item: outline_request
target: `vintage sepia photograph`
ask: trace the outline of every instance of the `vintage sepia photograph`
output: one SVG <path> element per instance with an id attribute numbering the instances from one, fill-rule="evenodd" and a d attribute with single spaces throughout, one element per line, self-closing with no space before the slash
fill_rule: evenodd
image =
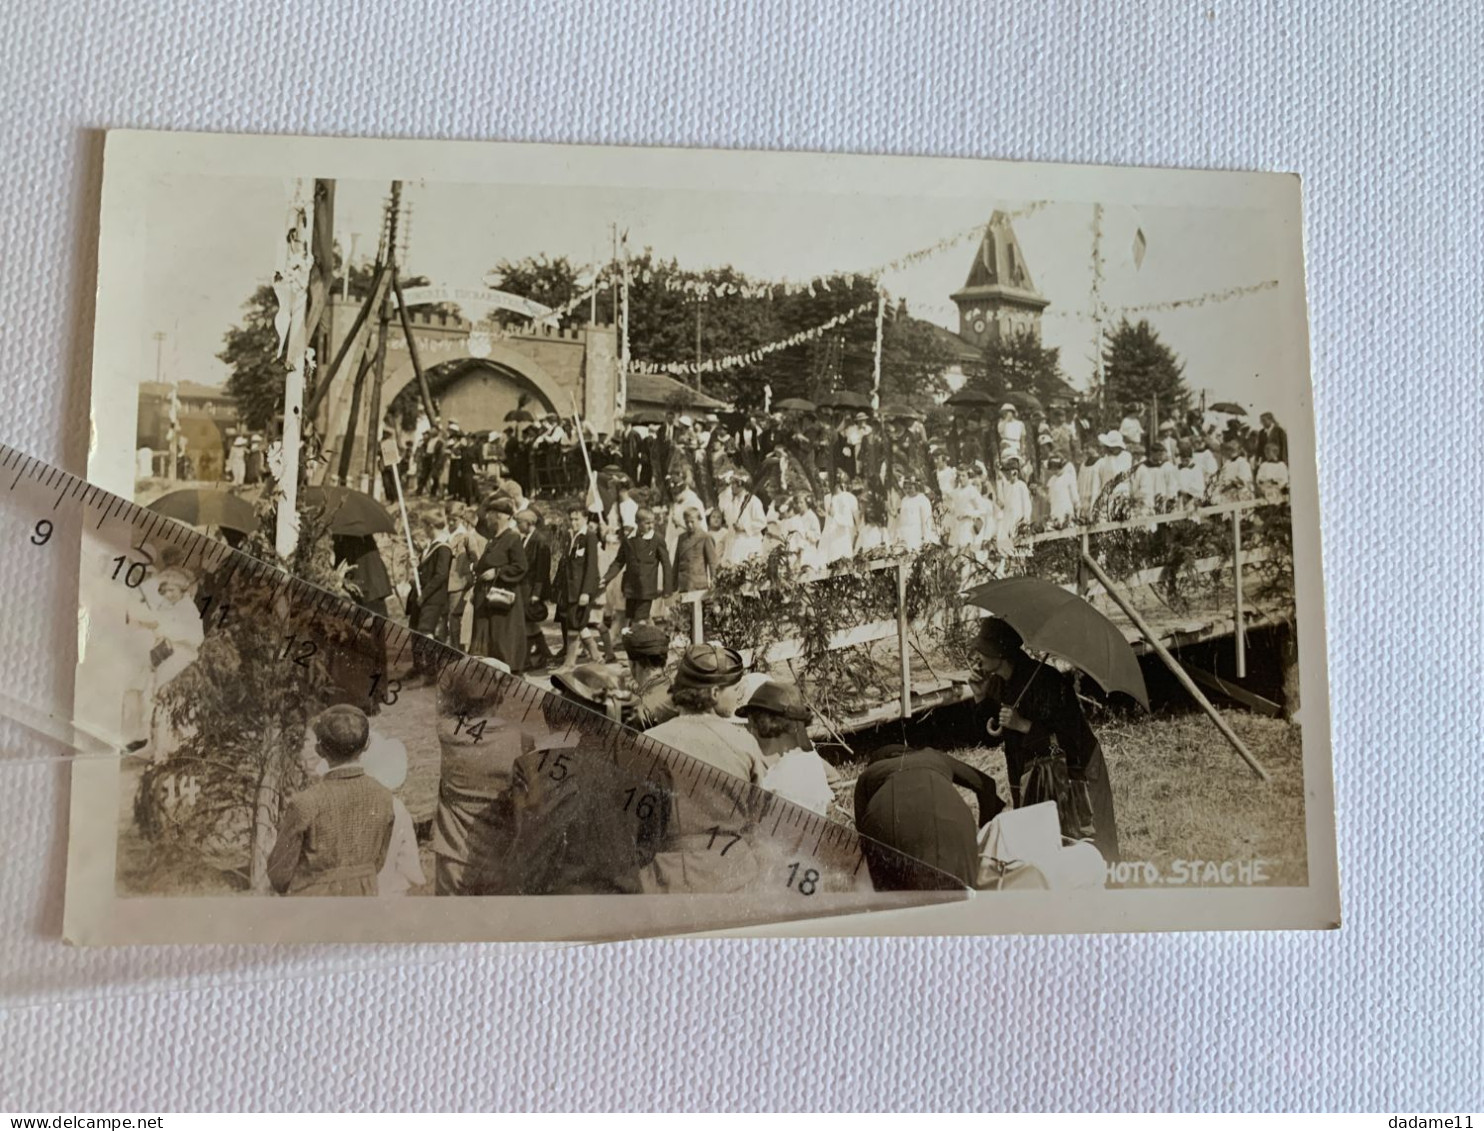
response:
<path id="1" fill-rule="evenodd" d="M 138 535 L 123 546 L 84 539 L 78 719 L 117 740 L 122 758 L 75 770 L 68 935 L 80 942 L 572 938 L 704 930 L 951 933 L 1337 926 L 1338 908 L 1299 183 L 1294 177 L 890 158 L 124 133 L 109 135 L 104 172 L 90 479 L 220 544 Z M 340 600 L 297 604 L 243 570 L 250 558 L 277 566 Z"/>

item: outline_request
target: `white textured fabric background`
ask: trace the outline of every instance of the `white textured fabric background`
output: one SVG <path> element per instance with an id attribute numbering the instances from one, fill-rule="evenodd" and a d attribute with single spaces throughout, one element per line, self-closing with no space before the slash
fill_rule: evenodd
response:
<path id="1" fill-rule="evenodd" d="M 119 127 L 810 149 L 1300 171 L 1305 181 L 1345 929 L 1337 933 L 968 940 L 655 942 L 37 1006 L 0 1013 L 0 1109 L 60 1111 L 297 1107 L 1131 1107 L 1477 1109 L 1484 1107 L 1484 839 L 1480 833 L 1480 536 L 1484 249 L 1484 18 L 1477 0 L 1200 2 L 769 3 L 269 3 L 10 0 L 0 63 L 0 153 L 7 169 L 0 219 L 0 437 L 79 471 L 83 467 L 100 143 L 89 131 Z M 7 771 L 0 865 L 8 916 L 55 930 L 55 905 L 29 870 L 40 854 L 56 887 L 57 807 L 25 805 L 26 790 L 52 791 L 52 771 Z"/>

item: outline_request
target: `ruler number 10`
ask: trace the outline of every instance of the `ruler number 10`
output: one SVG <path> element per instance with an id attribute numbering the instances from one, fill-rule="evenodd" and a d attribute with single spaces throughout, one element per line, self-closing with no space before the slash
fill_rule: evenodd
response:
<path id="1" fill-rule="evenodd" d="M 127 588 L 139 588 L 147 576 L 147 568 L 146 563 L 137 561 L 129 563 L 125 556 L 118 556 L 112 560 L 116 566 L 110 578 L 117 580 L 122 580 Z"/>

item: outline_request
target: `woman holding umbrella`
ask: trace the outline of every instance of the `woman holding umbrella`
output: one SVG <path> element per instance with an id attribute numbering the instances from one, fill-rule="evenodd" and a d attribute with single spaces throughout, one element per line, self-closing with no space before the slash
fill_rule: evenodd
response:
<path id="1" fill-rule="evenodd" d="M 978 706 L 977 712 L 991 743 L 1004 743 L 1012 799 L 1016 807 L 1022 805 L 1029 770 L 1038 758 L 1052 762 L 1046 767 L 1056 776 L 1055 751 L 1063 753 L 1070 782 L 1071 812 L 1063 812 L 1063 830 L 1074 836 L 1088 836 L 1085 824 L 1090 823 L 1092 841 L 1107 862 L 1120 859 L 1111 783 L 1101 747 L 1084 714 L 1071 676 L 1026 653 L 1027 646 L 1054 653 L 1081 668 L 1108 691 L 1121 690 L 1147 705 L 1147 696 L 1137 661 L 1116 627 L 1082 599 L 1048 583 L 1030 579 L 1013 579 L 981 585 L 968 599 L 999 614 L 984 620 L 974 646 L 969 679 Z M 1027 636 L 1011 625 L 1017 621 Z"/>

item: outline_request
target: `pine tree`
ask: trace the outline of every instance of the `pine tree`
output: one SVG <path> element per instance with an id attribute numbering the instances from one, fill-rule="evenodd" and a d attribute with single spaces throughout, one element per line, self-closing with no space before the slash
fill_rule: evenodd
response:
<path id="1" fill-rule="evenodd" d="M 1184 365 L 1162 341 L 1146 319 L 1134 324 L 1124 319 L 1112 333 L 1103 354 L 1106 405 L 1111 413 L 1119 410 L 1120 406 L 1138 405 L 1142 411 L 1157 397 L 1161 416 L 1166 416 L 1189 409 L 1189 392 L 1183 380 Z"/>
<path id="2" fill-rule="evenodd" d="M 1012 392 L 1033 394 L 1044 403 L 1064 390 L 1064 383 L 1060 372 L 1059 349 L 1044 347 L 1036 335 L 1026 329 L 1005 340 L 991 341 L 984 350 L 983 371 L 970 377 L 969 386 L 984 391 L 997 400 Z"/>

